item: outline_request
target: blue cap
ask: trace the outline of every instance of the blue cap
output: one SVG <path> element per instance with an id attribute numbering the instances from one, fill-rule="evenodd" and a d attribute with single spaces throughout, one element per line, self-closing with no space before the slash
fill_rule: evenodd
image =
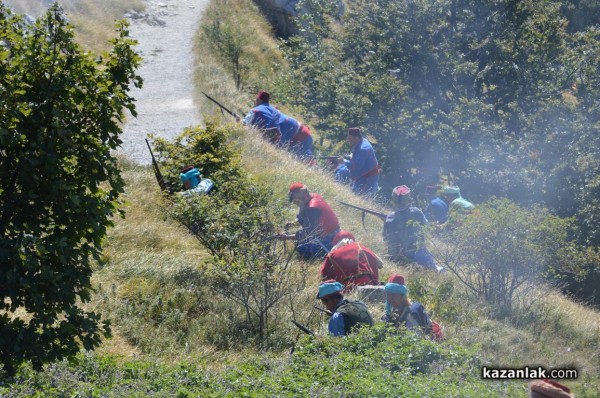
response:
<path id="1" fill-rule="evenodd" d="M 385 285 L 384 290 L 387 292 L 391 293 L 395 293 L 405 295 L 408 293 L 408 288 L 404 285 L 390 282 Z"/>
<path id="2" fill-rule="evenodd" d="M 338 282 L 334 282 L 333 280 L 331 281 L 327 281 L 320 284 L 318 291 L 317 298 L 322 298 L 329 295 L 342 291 L 344 289 L 344 285 Z"/>
<path id="3" fill-rule="evenodd" d="M 184 173 L 180 173 L 180 179 L 184 184 L 186 181 L 190 181 L 192 189 L 193 188 L 194 188 L 199 184 L 200 180 L 200 175 L 201 175 L 199 170 L 195 168 L 192 168 Z"/>

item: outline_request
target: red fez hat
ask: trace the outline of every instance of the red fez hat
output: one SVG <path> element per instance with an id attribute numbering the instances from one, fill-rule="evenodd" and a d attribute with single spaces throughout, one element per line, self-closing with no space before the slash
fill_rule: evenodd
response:
<path id="1" fill-rule="evenodd" d="M 182 168 L 181 173 L 185 173 L 193 169 L 195 167 L 192 165 L 186 165 L 186 166 Z"/>
<path id="2" fill-rule="evenodd" d="M 545 379 L 541 380 L 537 380 L 531 381 L 529 385 L 531 393 L 531 397 L 538 398 L 572 398 L 574 397 L 571 393 L 569 388 L 555 381 Z"/>
<path id="3" fill-rule="evenodd" d="M 390 283 L 395 283 L 401 285 L 405 285 L 405 280 L 403 276 L 398 274 L 391 274 L 387 282 Z"/>
<path id="4" fill-rule="evenodd" d="M 268 92 L 261 90 L 257 93 L 256 99 L 259 99 L 265 102 L 269 102 L 270 96 L 270 95 Z"/>
<path id="5" fill-rule="evenodd" d="M 402 185 L 394 188 L 392 193 L 393 193 L 394 196 L 403 196 L 407 195 L 412 191 L 407 186 L 403 185 Z"/>
<path id="6" fill-rule="evenodd" d="M 289 192 L 292 192 L 307 188 L 303 183 L 297 182 L 295 182 L 291 184 L 289 188 Z"/>
<path id="7" fill-rule="evenodd" d="M 348 134 L 351 135 L 361 135 L 362 131 L 361 128 L 357 127 L 353 127 L 348 129 Z"/>
<path id="8" fill-rule="evenodd" d="M 334 236 L 332 240 L 332 244 L 335 246 L 338 243 L 343 239 L 351 239 L 355 242 L 355 238 L 354 236 L 351 232 L 343 230 L 342 230 L 335 235 Z"/>

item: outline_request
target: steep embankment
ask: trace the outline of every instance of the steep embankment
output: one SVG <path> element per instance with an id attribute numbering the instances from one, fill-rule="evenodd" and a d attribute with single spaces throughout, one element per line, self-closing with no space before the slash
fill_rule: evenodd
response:
<path id="1" fill-rule="evenodd" d="M 193 98 L 192 76 L 194 67 L 193 40 L 202 13 L 208 2 L 207 0 L 145 0 L 146 9 L 144 13 L 131 12 L 125 15 L 131 20 L 130 34 L 139 43 L 136 49 L 144 59 L 139 73 L 145 81 L 142 89 L 133 89 L 132 94 L 136 99 L 137 117 L 130 117 L 124 128 L 122 151 L 136 163 L 146 164 L 151 161 L 143 139 L 150 133 L 169 139 L 177 135 L 186 127 L 199 124 L 201 119 Z"/>

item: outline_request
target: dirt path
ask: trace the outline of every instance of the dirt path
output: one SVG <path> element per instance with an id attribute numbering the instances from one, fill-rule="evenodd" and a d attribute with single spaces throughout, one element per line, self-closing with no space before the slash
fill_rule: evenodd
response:
<path id="1" fill-rule="evenodd" d="M 148 133 L 169 139 L 178 135 L 185 127 L 201 124 L 201 118 L 194 101 L 192 78 L 194 61 L 192 46 L 194 37 L 203 11 L 209 0 L 145 0 L 147 8 L 143 15 L 137 14 L 128 15 L 131 22 L 130 35 L 140 43 L 135 47 L 145 60 L 138 72 L 144 80 L 142 89 L 133 89 L 132 94 L 136 99 L 137 119 L 129 115 L 122 137 L 123 143 L 120 151 L 136 162 L 142 164 L 150 164 L 150 156 L 144 140 Z"/>

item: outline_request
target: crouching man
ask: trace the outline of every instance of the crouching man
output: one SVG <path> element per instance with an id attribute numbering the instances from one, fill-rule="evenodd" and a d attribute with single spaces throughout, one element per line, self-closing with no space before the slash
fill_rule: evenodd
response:
<path id="1" fill-rule="evenodd" d="M 320 284 L 318 291 L 317 297 L 332 314 L 329 322 L 328 329 L 331 336 L 344 336 L 349 334 L 355 329 L 365 325 L 373 327 L 374 321 L 366 305 L 360 301 L 351 300 L 345 299 L 342 293 L 344 287 L 341 283 L 331 280 Z"/>
<path id="2" fill-rule="evenodd" d="M 203 179 L 199 170 L 192 165 L 189 165 L 184 167 L 181 171 L 180 175 L 180 179 L 182 183 L 185 190 L 182 194 L 186 196 L 194 194 L 200 194 L 198 195 L 207 194 L 212 189 L 214 185 L 211 179 Z"/>

